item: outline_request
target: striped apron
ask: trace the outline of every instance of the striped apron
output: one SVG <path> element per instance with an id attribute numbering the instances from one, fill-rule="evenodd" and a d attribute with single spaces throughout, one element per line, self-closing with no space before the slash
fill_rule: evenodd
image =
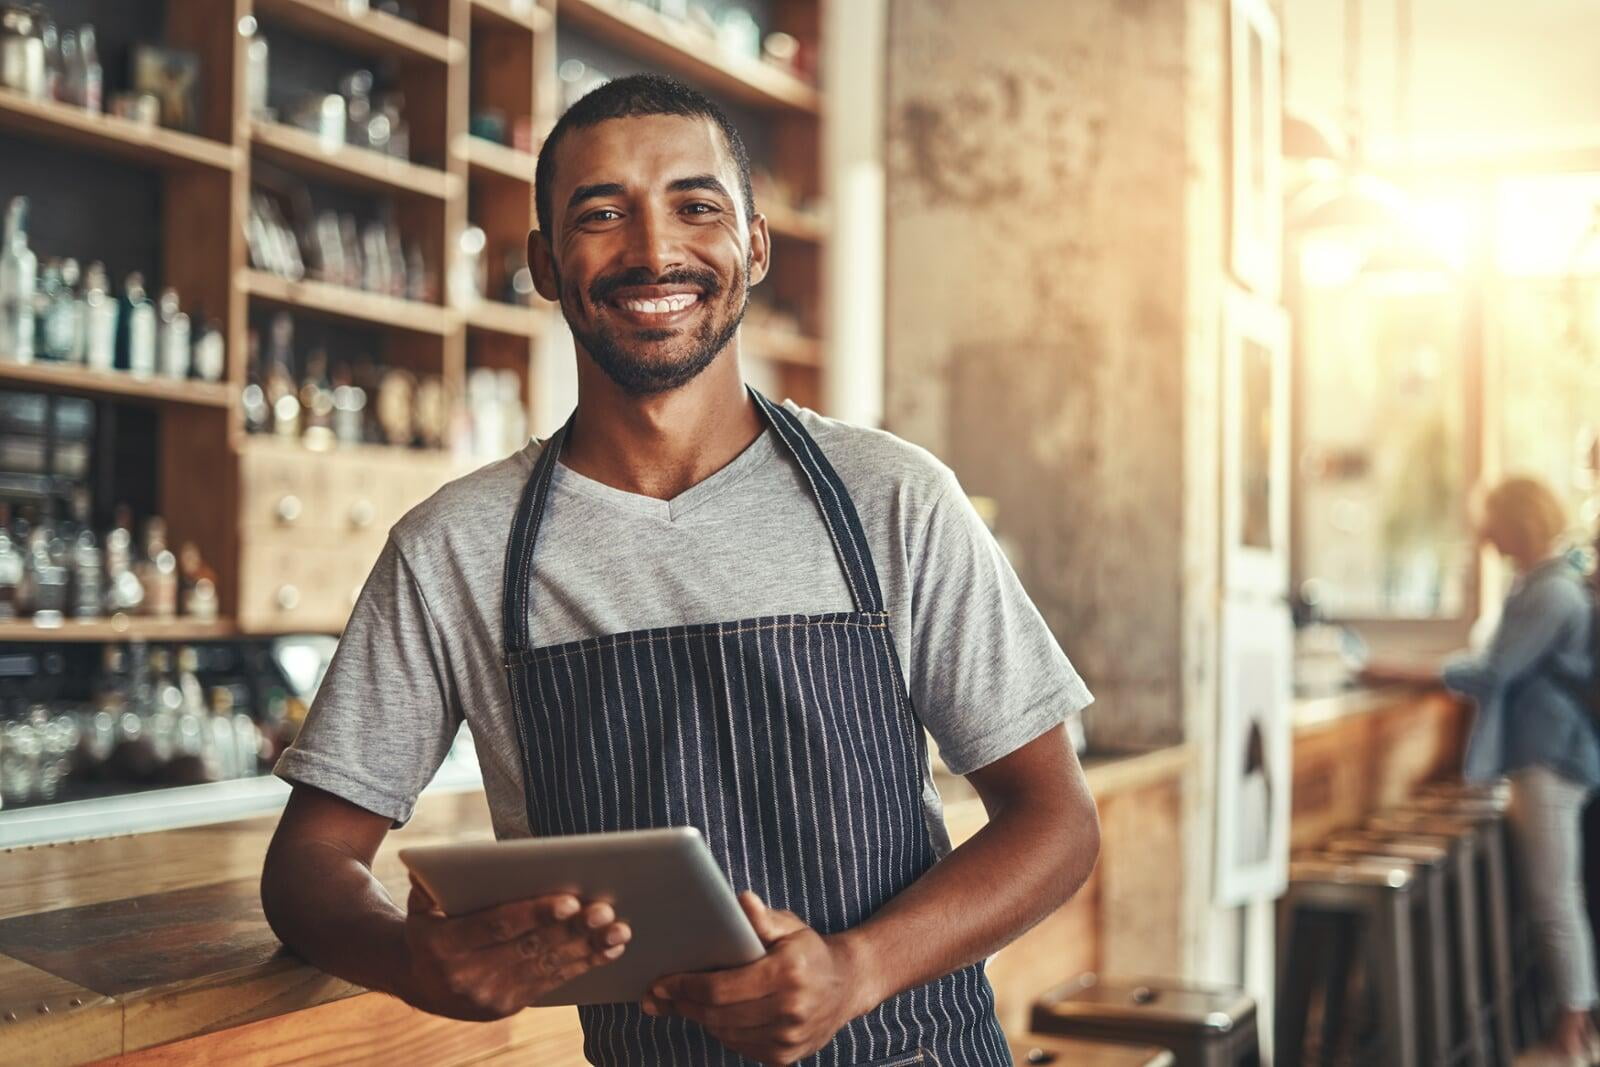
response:
<path id="1" fill-rule="evenodd" d="M 554 469 L 572 420 L 544 446 L 520 500 L 509 540 L 503 601 L 506 667 L 519 737 L 529 830 L 541 836 L 694 825 L 736 890 L 753 889 L 773 908 L 791 910 L 821 934 L 839 932 L 862 923 L 934 865 L 935 853 L 922 813 L 924 738 L 904 684 L 865 533 L 843 483 L 797 418 L 752 389 L 750 394 L 806 477 L 847 580 L 855 610 L 816 615 L 790 614 L 634 631 L 533 649 L 529 629 L 534 548 Z M 930 1064 L 981 1067 L 1011 1063 L 981 962 L 894 997 L 846 1026 L 807 1065 Z M 636 1002 L 579 1007 L 587 1057 L 599 1066 L 748 1064 L 687 1019 L 646 1016 Z"/>

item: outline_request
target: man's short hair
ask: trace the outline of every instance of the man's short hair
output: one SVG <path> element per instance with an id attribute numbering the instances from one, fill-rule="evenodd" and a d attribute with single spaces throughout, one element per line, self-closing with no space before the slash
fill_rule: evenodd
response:
<path id="1" fill-rule="evenodd" d="M 535 173 L 535 204 L 539 228 L 548 238 L 552 233 L 551 186 L 556 150 L 570 130 L 589 128 L 611 119 L 660 115 L 709 118 L 719 128 L 738 169 L 740 186 L 747 218 L 753 221 L 755 213 L 748 151 L 738 132 L 723 110 L 703 94 L 670 77 L 654 74 L 638 74 L 611 80 L 588 93 L 570 107 L 557 121 L 540 150 Z"/>

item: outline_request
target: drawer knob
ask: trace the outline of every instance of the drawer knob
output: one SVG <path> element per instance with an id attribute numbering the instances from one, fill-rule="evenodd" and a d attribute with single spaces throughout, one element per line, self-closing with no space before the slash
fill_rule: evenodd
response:
<path id="1" fill-rule="evenodd" d="M 349 519 L 351 526 L 357 529 L 364 529 L 372 525 L 376 517 L 376 510 L 372 503 L 365 499 L 359 499 L 350 506 Z"/>
<path id="2" fill-rule="evenodd" d="M 278 500 L 276 507 L 276 515 L 280 523 L 286 525 L 291 525 L 297 522 L 302 514 L 303 508 L 301 500 L 293 494 L 286 494 Z"/>
<path id="3" fill-rule="evenodd" d="M 281 610 L 288 611 L 294 610 L 300 604 L 300 592 L 294 585 L 286 584 L 279 587 L 276 594 L 276 603 Z"/>

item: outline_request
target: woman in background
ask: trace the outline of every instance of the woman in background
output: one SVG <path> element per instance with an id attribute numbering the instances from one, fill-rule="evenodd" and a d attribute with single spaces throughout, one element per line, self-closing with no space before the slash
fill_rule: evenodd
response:
<path id="1" fill-rule="evenodd" d="M 1508 776 L 1514 789 L 1510 821 L 1522 887 L 1558 1009 L 1557 1023 L 1546 1044 L 1518 1064 L 1584 1064 L 1600 1062 L 1600 1042 L 1592 1015 L 1598 1002 L 1594 943 L 1583 899 L 1581 817 L 1589 792 L 1600 786 L 1600 734 L 1584 690 L 1596 684 L 1590 638 L 1591 607 L 1582 572 L 1562 548 L 1567 521 L 1559 500 L 1545 484 L 1530 478 L 1510 478 L 1490 491 L 1483 503 L 1479 535 L 1510 561 L 1516 575 L 1493 638 L 1482 652 L 1454 658 L 1429 678 L 1475 700 L 1478 710 L 1467 748 L 1464 776 L 1475 783 Z M 1420 680 L 1416 671 L 1375 668 L 1367 673 L 1374 680 Z"/>

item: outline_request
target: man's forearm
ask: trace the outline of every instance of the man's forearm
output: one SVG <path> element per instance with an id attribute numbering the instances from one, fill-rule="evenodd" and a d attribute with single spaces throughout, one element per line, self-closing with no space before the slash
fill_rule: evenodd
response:
<path id="1" fill-rule="evenodd" d="M 923 984 L 995 952 L 1057 909 L 1078 890 L 1091 872 L 1099 849 L 1098 821 L 1092 801 L 1085 792 L 1080 803 L 1045 806 L 1012 803 L 994 814 L 988 824 L 863 924 L 839 936 L 839 943 L 859 962 L 864 979 L 859 1008 L 862 1013 L 902 991 Z"/>
<path id="2" fill-rule="evenodd" d="M 363 862 L 333 845 L 309 841 L 283 847 L 275 843 L 268 856 L 262 879 L 262 902 L 270 925 L 281 941 L 318 968 L 369 989 L 390 993 L 409 1001 L 410 964 L 405 937 L 405 915 Z"/>

